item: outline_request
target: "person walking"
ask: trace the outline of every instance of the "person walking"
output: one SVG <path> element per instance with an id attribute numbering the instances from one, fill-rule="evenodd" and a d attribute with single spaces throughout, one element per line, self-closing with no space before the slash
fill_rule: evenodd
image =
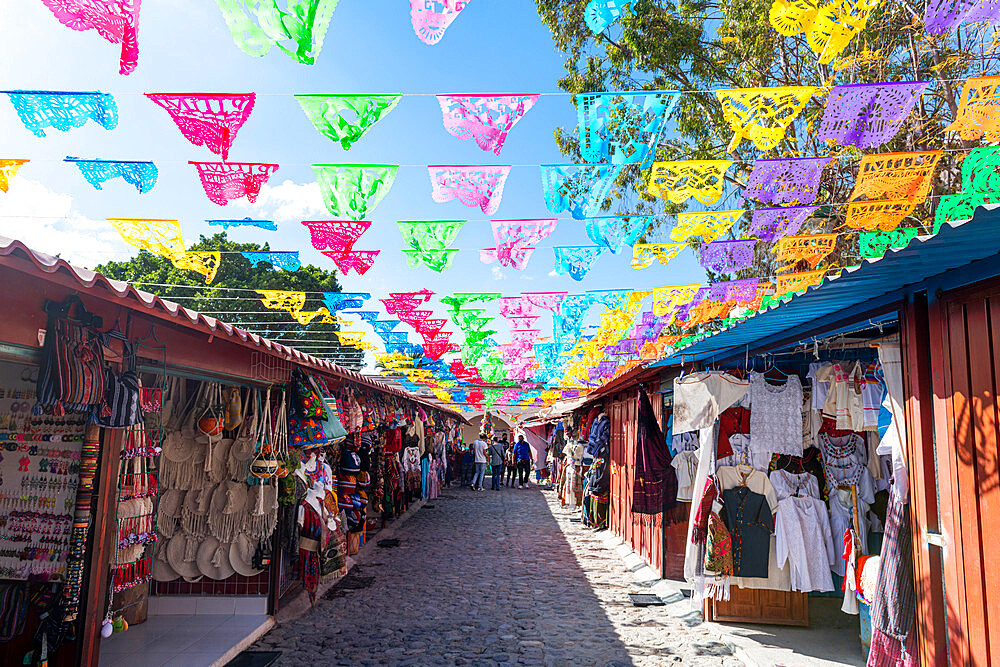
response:
<path id="1" fill-rule="evenodd" d="M 473 481 L 475 472 L 475 458 L 472 446 L 471 445 L 463 449 L 462 460 L 462 486 L 471 486 Z"/>
<path id="2" fill-rule="evenodd" d="M 514 446 L 514 452 L 518 475 L 518 488 L 526 488 L 528 484 L 531 466 L 531 450 L 523 435 L 519 435 L 518 440 Z"/>
<path id="3" fill-rule="evenodd" d="M 507 477 L 506 482 L 506 486 L 513 488 L 516 478 L 516 461 L 514 451 L 514 442 L 505 443 L 505 465 Z"/>
<path id="4" fill-rule="evenodd" d="M 487 466 L 487 443 L 479 436 L 474 442 L 472 448 L 474 456 L 475 472 L 472 483 L 473 490 L 484 491 L 483 485 Z"/>
<path id="5" fill-rule="evenodd" d="M 491 490 L 500 490 L 503 478 L 505 463 L 505 450 L 503 441 L 497 437 L 494 442 L 490 445 L 490 454 L 492 470 L 491 481 Z"/>

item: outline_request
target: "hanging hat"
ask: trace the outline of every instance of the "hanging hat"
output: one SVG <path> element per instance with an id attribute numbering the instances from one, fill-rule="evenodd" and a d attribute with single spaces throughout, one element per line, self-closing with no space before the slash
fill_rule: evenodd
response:
<path id="1" fill-rule="evenodd" d="M 158 542 L 154 555 L 151 568 L 151 575 L 153 579 L 159 582 L 166 582 L 173 581 L 181 577 L 169 564 L 166 559 L 166 543 L 162 542 Z"/>
<path id="2" fill-rule="evenodd" d="M 179 431 L 170 431 L 164 439 L 162 447 L 162 455 L 174 463 L 182 463 L 190 459 L 194 453 L 196 448 L 196 444 L 194 440 L 186 437 Z"/>
<path id="3" fill-rule="evenodd" d="M 166 560 L 169 565 L 177 574 L 186 578 L 200 576 L 197 561 L 199 540 L 182 533 L 174 536 L 166 546 Z"/>
<path id="4" fill-rule="evenodd" d="M 241 533 L 234 540 L 230 546 L 229 553 L 230 564 L 237 573 L 243 576 L 251 577 L 256 575 L 263 571 L 262 569 L 257 569 L 253 567 L 253 559 L 256 549 L 256 544 L 246 535 Z"/>
<path id="5" fill-rule="evenodd" d="M 198 550 L 196 559 L 198 571 L 205 576 L 215 580 L 223 580 L 233 575 L 235 571 L 229 561 L 229 545 L 221 542 L 215 537 L 209 535 L 201 544 Z"/>

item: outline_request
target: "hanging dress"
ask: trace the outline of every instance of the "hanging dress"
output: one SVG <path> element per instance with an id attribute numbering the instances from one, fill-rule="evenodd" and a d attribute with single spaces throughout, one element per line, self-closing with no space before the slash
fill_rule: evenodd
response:
<path id="1" fill-rule="evenodd" d="M 808 473 L 792 473 L 782 470 L 776 470 L 769 476 L 778 498 L 778 511 L 776 515 L 776 554 L 779 565 L 789 564 L 792 590 L 804 592 L 835 590 L 830 570 L 840 558 L 835 549 L 825 504 L 819 499 L 819 488 L 816 478 Z"/>

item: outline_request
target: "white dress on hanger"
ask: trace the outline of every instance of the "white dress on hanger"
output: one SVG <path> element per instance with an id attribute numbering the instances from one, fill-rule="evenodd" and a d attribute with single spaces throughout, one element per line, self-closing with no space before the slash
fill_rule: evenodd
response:
<path id="1" fill-rule="evenodd" d="M 751 372 L 749 376 L 751 410 L 750 415 L 750 446 L 753 451 L 768 454 L 776 453 L 803 456 L 802 428 L 802 387 L 798 376 L 790 375 L 784 385 L 776 386 L 769 384 L 761 373 Z"/>
<path id="2" fill-rule="evenodd" d="M 775 470 L 769 476 L 778 498 L 778 510 L 775 523 L 776 553 L 779 566 L 789 564 L 792 590 L 804 592 L 835 590 L 830 570 L 841 556 L 836 554 L 826 508 L 819 496 L 818 480 L 810 473 L 795 474 L 782 470 Z"/>

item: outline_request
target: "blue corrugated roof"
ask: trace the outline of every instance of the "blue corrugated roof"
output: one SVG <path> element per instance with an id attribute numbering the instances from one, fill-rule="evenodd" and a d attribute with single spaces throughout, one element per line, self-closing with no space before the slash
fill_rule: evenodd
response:
<path id="1" fill-rule="evenodd" d="M 775 307 L 757 314 L 709 337 L 696 342 L 656 362 L 655 366 L 666 366 L 688 361 L 717 359 L 738 351 L 759 349 L 768 343 L 806 335 L 824 325 L 834 328 L 842 325 L 853 316 L 856 322 L 891 308 L 910 290 L 916 291 L 924 281 L 982 260 L 1000 258 L 1000 209 L 979 208 L 971 220 L 943 224 L 937 235 L 916 237 L 906 248 L 890 250 L 883 258 L 863 261 L 861 265 L 845 271 Z"/>

